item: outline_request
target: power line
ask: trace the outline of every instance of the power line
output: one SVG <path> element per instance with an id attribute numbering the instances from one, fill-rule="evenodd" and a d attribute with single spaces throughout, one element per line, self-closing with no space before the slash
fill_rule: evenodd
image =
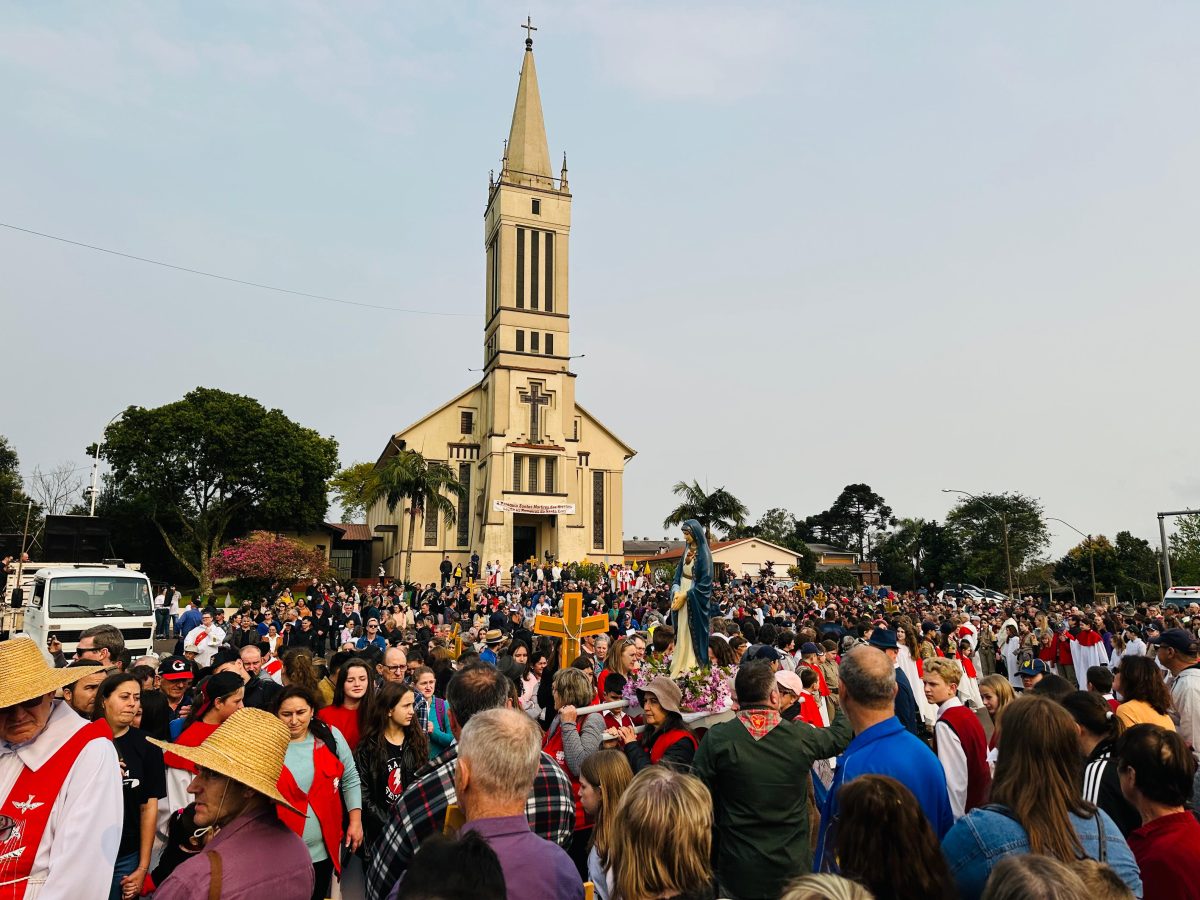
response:
<path id="1" fill-rule="evenodd" d="M 205 277 L 265 290 L 323 301 L 372 309 L 418 315 L 449 317 L 468 317 L 473 314 L 393 307 L 299 291 L 241 279 L 157 260 L 90 244 L 1 222 L 0 226 L 18 232 L 128 259 Z"/>

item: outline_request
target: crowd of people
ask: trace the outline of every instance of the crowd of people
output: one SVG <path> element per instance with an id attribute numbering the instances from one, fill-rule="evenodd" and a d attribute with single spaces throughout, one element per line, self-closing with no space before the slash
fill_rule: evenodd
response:
<path id="1" fill-rule="evenodd" d="M 690 714 L 679 683 L 658 673 L 674 651 L 668 588 L 625 566 L 589 583 L 556 565 L 519 572 L 508 585 L 476 563 L 412 594 L 393 584 L 311 584 L 232 609 L 160 593 L 159 637 L 175 637 L 174 653 L 134 659 L 118 629 L 101 623 L 81 633 L 74 658 L 54 657 L 21 635 L 0 643 L 0 898 L 272 898 L 306 900 L 362 891 L 367 898 L 584 898 L 643 900 L 731 898 L 1200 898 L 1200 828 L 1194 810 L 1200 722 L 1200 608 L 1064 606 L 1030 599 L 998 604 L 963 594 L 808 588 L 805 592 L 751 578 L 714 587 L 708 662 L 729 674 L 733 709 Z M 582 592 L 586 612 L 608 614 L 610 632 L 584 637 L 577 657 L 563 661 L 559 640 L 533 631 L 537 614 L 554 614 L 568 591 Z"/>

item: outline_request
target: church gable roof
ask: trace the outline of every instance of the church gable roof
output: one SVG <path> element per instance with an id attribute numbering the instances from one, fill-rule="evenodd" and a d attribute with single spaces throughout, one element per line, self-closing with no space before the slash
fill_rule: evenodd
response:
<path id="1" fill-rule="evenodd" d="M 621 439 L 610 429 L 601 423 L 599 420 L 576 401 L 575 406 L 576 410 L 585 417 L 586 421 L 591 425 L 599 429 L 612 440 L 619 445 L 623 452 L 626 460 L 631 458 L 636 455 L 636 451 Z"/>
<path id="2" fill-rule="evenodd" d="M 480 390 L 481 385 L 477 383 L 466 389 L 447 402 L 434 409 L 402 430 L 395 432 L 378 457 L 377 464 L 382 462 L 397 452 L 396 443 L 419 427 L 456 406 L 471 394 Z M 422 447 L 408 447 L 415 450 L 422 451 Z"/>

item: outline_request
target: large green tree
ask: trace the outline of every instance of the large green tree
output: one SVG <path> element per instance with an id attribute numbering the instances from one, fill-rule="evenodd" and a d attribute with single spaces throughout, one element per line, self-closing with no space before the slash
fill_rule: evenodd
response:
<path id="1" fill-rule="evenodd" d="M 368 462 L 361 462 L 352 464 L 336 473 L 330 482 L 329 489 L 342 511 L 341 518 L 342 522 L 353 522 L 364 518 L 368 507 L 376 474 L 376 464 Z"/>
<path id="2" fill-rule="evenodd" d="M 28 513 L 29 533 L 34 536 L 39 530 L 42 512 L 35 501 L 31 510 L 29 504 L 30 498 L 24 489 L 24 482 L 21 474 L 19 456 L 6 437 L 0 434 L 0 535 L 9 535 L 5 540 L 5 552 L 15 553 L 20 551 Z"/>
<path id="3" fill-rule="evenodd" d="M 111 465 L 113 490 L 145 512 L 173 556 L 196 579 L 203 594 L 212 590 L 212 560 L 226 540 L 254 528 L 305 530 L 321 522 L 328 507 L 326 485 L 337 469 L 337 442 L 292 421 L 279 410 L 267 410 L 255 399 L 210 388 L 197 388 L 178 401 L 156 408 L 130 407 L 106 429 L 101 454 Z"/>
<path id="4" fill-rule="evenodd" d="M 884 536 L 875 549 L 875 557 L 880 566 L 881 579 L 896 588 L 919 587 L 925 585 L 938 586 L 945 583 L 961 566 L 959 549 L 948 529 L 936 521 L 917 518 L 902 518 L 897 521 L 894 531 Z"/>
<path id="5" fill-rule="evenodd" d="M 1094 564 L 1097 591 L 1107 592 L 1115 590 L 1118 579 L 1118 556 L 1115 548 L 1105 535 L 1093 535 L 1089 541 L 1085 539 L 1071 549 L 1054 564 L 1053 573 L 1055 579 L 1071 586 L 1089 602 L 1093 601 L 1092 588 L 1092 568 Z"/>
<path id="6" fill-rule="evenodd" d="M 998 494 L 986 494 L 960 500 L 947 515 L 946 524 L 952 538 L 961 551 L 959 573 L 944 573 L 944 577 L 993 587 L 1007 585 L 1004 538 L 1007 529 L 1009 554 L 1014 574 L 1035 560 L 1048 545 L 1049 538 L 1040 501 L 1015 492 Z"/>
<path id="7" fill-rule="evenodd" d="M 403 581 L 409 583 L 417 518 L 431 508 L 449 525 L 455 524 L 457 517 L 457 506 L 448 494 L 458 498 L 464 494 L 465 488 L 458 480 L 455 473 L 446 463 L 426 460 L 418 451 L 401 450 L 378 466 L 366 497 L 368 507 L 383 498 L 392 513 L 407 503 L 409 518 Z"/>
<path id="8" fill-rule="evenodd" d="M 868 541 L 874 536 L 883 532 L 894 523 L 893 512 L 881 496 L 872 490 L 869 485 L 859 483 L 845 486 L 829 510 L 807 517 L 805 521 L 806 531 L 810 538 L 849 548 L 856 548 L 862 558 L 866 558 Z"/>
<path id="9" fill-rule="evenodd" d="M 1117 570 L 1114 588 L 1120 596 L 1139 601 L 1160 596 L 1159 589 L 1161 577 L 1159 554 L 1147 540 L 1133 536 L 1129 531 L 1121 531 L 1116 534 L 1115 547 Z"/>
<path id="10" fill-rule="evenodd" d="M 1188 585 L 1200 585 L 1200 513 L 1179 517 L 1176 521 L 1176 530 L 1169 542 L 1171 557 L 1172 579 L 1175 584 Z"/>
<path id="11" fill-rule="evenodd" d="M 722 486 L 709 493 L 702 489 L 697 480 L 690 484 L 679 482 L 672 489 L 673 493 L 682 498 L 682 502 L 667 516 L 663 523 L 665 528 L 680 525 L 689 519 L 696 519 L 704 528 L 711 541 L 713 528 L 717 528 L 724 534 L 728 534 L 737 527 L 744 525 L 748 514 L 746 506 Z"/>

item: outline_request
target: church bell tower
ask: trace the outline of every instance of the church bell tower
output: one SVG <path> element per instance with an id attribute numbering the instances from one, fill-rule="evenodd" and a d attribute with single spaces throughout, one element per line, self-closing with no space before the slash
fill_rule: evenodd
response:
<path id="1" fill-rule="evenodd" d="M 531 40 L 527 38 L 514 110 L 498 178 L 490 177 L 484 236 L 486 253 L 485 372 L 499 367 L 532 368 L 566 372 L 569 353 L 568 251 L 571 209 L 565 154 L 558 179 L 552 174 Z"/>

